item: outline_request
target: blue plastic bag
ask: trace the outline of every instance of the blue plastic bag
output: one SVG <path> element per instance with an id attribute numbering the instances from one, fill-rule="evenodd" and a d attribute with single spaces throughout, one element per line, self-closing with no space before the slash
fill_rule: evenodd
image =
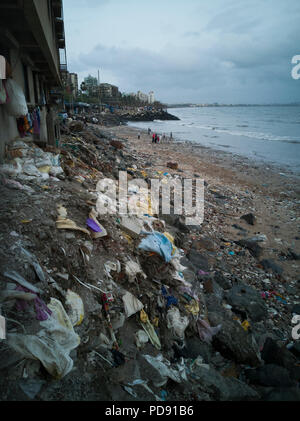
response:
<path id="1" fill-rule="evenodd" d="M 159 232 L 154 232 L 152 233 L 148 233 L 147 232 L 148 236 L 142 240 L 138 248 L 146 251 L 150 251 L 154 252 L 158 254 L 164 258 L 166 262 L 170 262 L 173 256 L 172 257 L 173 246 L 172 244 L 166 236 Z"/>

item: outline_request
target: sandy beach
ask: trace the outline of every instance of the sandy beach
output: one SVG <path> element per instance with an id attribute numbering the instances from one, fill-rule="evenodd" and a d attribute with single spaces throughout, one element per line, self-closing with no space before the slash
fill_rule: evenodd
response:
<path id="1" fill-rule="evenodd" d="M 285 273 L 285 282 L 293 279 L 299 272 L 299 265 L 294 261 L 286 261 L 280 253 L 287 253 L 291 247 L 298 255 L 300 251 L 299 212 L 300 189 L 298 177 L 286 172 L 274 166 L 254 162 L 249 159 L 187 142 L 168 142 L 157 144 L 152 144 L 152 137 L 146 131 L 126 126 L 110 127 L 109 129 L 101 127 L 101 129 L 119 138 L 126 139 L 131 150 L 144 160 L 152 162 L 151 171 L 166 171 L 172 174 L 179 174 L 183 177 L 190 178 L 200 177 L 208 183 L 205 193 L 210 190 L 216 190 L 227 197 L 229 201 L 218 215 L 219 221 L 218 227 L 225 238 L 238 239 L 239 232 L 231 225 L 238 224 L 247 229 L 249 237 L 261 234 L 266 235 L 266 239 L 264 257 L 280 261 Z M 252 226 L 240 220 L 241 216 L 250 212 L 254 213 L 257 218 L 256 224 Z M 178 163 L 180 172 L 171 169 L 166 166 L 169 161 Z M 206 202 L 206 211 L 210 205 Z M 142 134 L 138 141 L 138 133 Z"/>

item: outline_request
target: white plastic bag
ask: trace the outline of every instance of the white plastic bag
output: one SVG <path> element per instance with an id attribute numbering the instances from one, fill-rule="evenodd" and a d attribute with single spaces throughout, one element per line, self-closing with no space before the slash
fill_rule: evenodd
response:
<path id="1" fill-rule="evenodd" d="M 8 114 L 15 117 L 20 117 L 28 115 L 28 109 L 25 96 L 21 87 L 12 79 L 6 79 L 6 88 L 9 99 L 8 103 L 4 105 L 6 110 Z"/>
<path id="2" fill-rule="evenodd" d="M 43 328 L 35 335 L 13 334 L 8 334 L 7 342 L 13 349 L 21 354 L 26 358 L 39 360 L 50 374 L 56 379 L 60 379 L 67 375 L 73 368 L 73 361 L 69 355 L 72 350 L 78 347 L 80 340 L 79 336 L 74 332 L 72 324 L 60 301 L 51 297 L 51 301 L 48 305 L 52 312 L 52 316 L 39 324 Z"/>
<path id="3" fill-rule="evenodd" d="M 186 329 L 189 324 L 189 320 L 187 316 L 181 316 L 180 313 L 179 309 L 175 307 L 171 307 L 168 311 L 167 316 L 167 324 L 168 328 L 173 330 L 174 334 L 174 335 L 180 339 L 184 339 L 184 333 Z"/>

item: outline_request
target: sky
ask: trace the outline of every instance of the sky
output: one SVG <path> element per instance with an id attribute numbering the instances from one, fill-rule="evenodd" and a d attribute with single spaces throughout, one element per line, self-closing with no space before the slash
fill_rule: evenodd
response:
<path id="1" fill-rule="evenodd" d="M 64 0 L 64 13 L 68 67 L 70 72 L 78 73 L 80 82 L 90 74 L 96 77 L 100 69 L 100 83 L 110 83 L 118 86 L 120 91 L 128 93 L 140 91 L 147 93 L 153 90 L 156 99 L 169 104 L 174 103 L 279 103 L 300 102 L 300 79 L 296 80 L 291 77 L 291 70 L 296 65 L 291 63 L 293 56 L 300 55 L 300 0 L 294 0 Z"/>

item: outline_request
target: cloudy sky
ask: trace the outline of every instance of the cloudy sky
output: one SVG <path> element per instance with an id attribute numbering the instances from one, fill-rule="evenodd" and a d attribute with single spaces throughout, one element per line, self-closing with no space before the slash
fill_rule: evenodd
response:
<path id="1" fill-rule="evenodd" d="M 300 0 L 112 0 L 64 0 L 64 9 L 69 71 L 78 73 L 80 81 L 89 74 L 96 76 L 99 68 L 101 81 L 118 85 L 121 92 L 154 91 L 157 99 L 168 103 L 191 102 L 199 103 L 208 102 L 231 103 L 287 103 L 300 100 L 300 79 L 295 80 L 291 77 L 292 57 L 300 54 Z"/>

